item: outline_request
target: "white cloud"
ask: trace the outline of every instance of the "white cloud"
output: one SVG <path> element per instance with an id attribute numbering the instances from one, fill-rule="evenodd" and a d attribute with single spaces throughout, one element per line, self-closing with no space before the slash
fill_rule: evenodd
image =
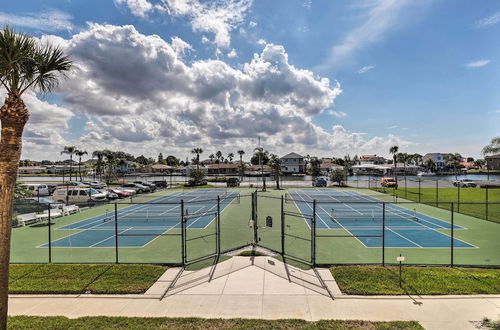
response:
<path id="1" fill-rule="evenodd" d="M 495 111 L 491 111 L 487 113 L 489 114 L 500 114 L 500 109 L 499 109 Z"/>
<path id="2" fill-rule="evenodd" d="M 500 22 L 500 11 L 497 11 L 497 12 L 489 16 L 479 20 L 474 23 L 473 26 L 476 28 L 485 28 L 496 24 Z"/>
<path id="3" fill-rule="evenodd" d="M 257 42 L 257 44 L 262 45 L 266 45 L 267 44 L 266 40 L 262 39 L 259 39 Z"/>
<path id="4" fill-rule="evenodd" d="M 366 0 L 357 4 L 356 9 L 363 11 L 363 22 L 347 32 L 341 42 L 332 47 L 327 60 L 317 68 L 321 70 L 337 65 L 349 58 L 352 58 L 353 54 L 374 43 L 379 41 L 389 31 L 402 22 L 402 14 L 404 10 L 411 5 L 423 5 L 429 1 L 397 0 Z"/>
<path id="5" fill-rule="evenodd" d="M 471 62 L 470 62 L 464 65 L 467 67 L 471 67 L 473 68 L 482 67 L 488 65 L 491 61 L 492 60 L 479 60 Z"/>
<path id="6" fill-rule="evenodd" d="M 148 13 L 152 11 L 154 7 L 151 3 L 146 0 L 114 0 L 115 4 L 118 5 L 126 5 L 129 9 L 133 15 L 143 18 L 147 17 Z"/>
<path id="7" fill-rule="evenodd" d="M 227 55 L 227 57 L 232 58 L 238 57 L 236 50 L 233 48 Z"/>
<path id="8" fill-rule="evenodd" d="M 178 37 L 173 37 L 172 39 L 171 46 L 178 56 L 181 57 L 187 53 L 185 52 L 191 51 L 193 50 L 192 46 L 180 38 Z"/>
<path id="9" fill-rule="evenodd" d="M 231 39 L 230 32 L 243 23 L 247 12 L 252 4 L 252 0 L 240 0 L 210 1 L 202 2 L 198 0 L 163 0 L 167 12 L 172 16 L 184 16 L 189 18 L 193 32 L 208 32 L 214 34 L 214 38 L 213 42 L 220 48 L 229 48 Z"/>
<path id="10" fill-rule="evenodd" d="M 331 110 L 328 112 L 332 115 L 340 118 L 348 116 L 347 115 L 347 113 L 341 111 L 337 111 Z"/>
<path id="11" fill-rule="evenodd" d="M 310 9 L 312 6 L 312 0 L 303 0 L 302 5 L 304 7 L 308 9 Z"/>
<path id="12" fill-rule="evenodd" d="M 367 72 L 375 68 L 377 66 L 373 65 L 369 65 L 371 66 L 365 66 L 358 70 L 357 73 L 362 74 Z"/>
<path id="13" fill-rule="evenodd" d="M 249 27 L 253 28 L 257 26 L 257 23 L 254 21 L 250 21 L 248 25 L 249 25 Z"/>
<path id="14" fill-rule="evenodd" d="M 387 145 L 396 143 L 402 145 L 410 143 L 392 135 L 368 138 L 362 133 L 355 133 L 337 125 L 328 131 L 312 123 L 311 118 L 331 108 L 335 99 L 341 92 L 339 84 L 292 65 L 284 48 L 279 45 L 267 44 L 262 51 L 236 69 L 220 60 L 199 60 L 187 63 L 182 59 L 182 49 L 188 48 L 181 40 L 174 39 L 169 43 L 155 35 L 143 35 L 132 26 L 121 26 L 90 24 L 88 29 L 75 35 L 69 40 L 59 41 L 75 62 L 74 70 L 58 91 L 64 96 L 65 108 L 55 106 L 44 118 L 48 126 L 38 126 L 46 134 L 50 134 L 56 149 L 68 142 L 77 145 L 85 145 L 86 150 L 108 148 L 152 156 L 160 152 L 184 156 L 195 146 L 234 152 L 234 148 L 254 149 L 256 136 L 263 137 L 263 145 L 272 152 L 281 154 L 293 148 L 296 152 L 331 154 L 332 150 L 345 152 L 378 151 L 387 149 Z M 68 121 L 75 111 L 88 118 L 80 138 L 63 138 L 68 131 Z M 28 158 L 49 153 L 41 143 L 30 142 Z M 30 108 L 49 108 L 43 104 L 31 104 Z M 57 156 L 59 151 L 53 150 L 53 156 Z M 40 123 L 41 119 L 35 119 L 33 123 Z M 344 116 L 340 110 L 337 115 Z"/>
<path id="15" fill-rule="evenodd" d="M 66 30 L 70 31 L 74 28 L 71 22 L 72 16 L 64 12 L 56 10 L 52 10 L 39 13 L 27 13 L 23 15 L 18 15 L 0 12 L 0 25 L 7 25 L 18 26 L 36 29 L 44 31 L 59 31 Z"/>

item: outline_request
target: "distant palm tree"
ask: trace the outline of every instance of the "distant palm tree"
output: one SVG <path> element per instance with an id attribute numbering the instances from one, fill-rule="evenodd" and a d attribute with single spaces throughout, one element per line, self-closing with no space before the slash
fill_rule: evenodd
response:
<path id="1" fill-rule="evenodd" d="M 457 172 L 459 171 L 457 171 L 460 167 L 460 163 L 462 159 L 462 156 L 458 153 L 450 153 L 446 155 L 447 163 L 447 165 L 453 169 L 456 181 L 457 179 L 458 181 Z"/>
<path id="2" fill-rule="evenodd" d="M 73 155 L 77 150 L 75 146 L 64 146 L 64 148 L 62 152 L 61 150 L 61 155 L 64 154 L 68 154 L 70 158 L 70 176 L 69 181 L 72 181 L 72 159 Z"/>
<path id="3" fill-rule="evenodd" d="M 203 149 L 201 148 L 195 148 L 191 150 L 192 155 L 193 154 L 196 154 L 196 158 L 197 170 L 199 170 L 200 156 L 201 153 L 203 153 Z"/>
<path id="4" fill-rule="evenodd" d="M 304 171 L 307 175 L 307 169 L 308 163 L 310 159 L 310 155 L 308 153 L 304 158 Z"/>
<path id="5" fill-rule="evenodd" d="M 279 181 L 281 173 L 282 168 L 281 164 L 281 160 L 277 155 L 273 154 L 271 154 L 269 159 L 269 163 L 268 163 L 273 171 L 274 176 L 276 181 L 276 189 L 279 190 L 280 188 Z"/>
<path id="6" fill-rule="evenodd" d="M 222 157 L 222 153 L 219 149 L 219 151 L 217 151 L 215 155 L 217 159 L 218 169 L 217 177 L 218 176 L 220 175 L 220 166 L 221 158 L 224 158 Z"/>
<path id="7" fill-rule="evenodd" d="M 89 154 L 86 152 L 88 151 L 80 150 L 76 150 L 75 153 L 75 155 L 79 157 L 78 166 L 78 170 L 80 178 L 80 181 L 82 181 L 81 168 L 81 162 L 82 156 Z"/>
<path id="8" fill-rule="evenodd" d="M 215 157 L 215 155 L 214 154 L 210 154 L 209 158 L 211 161 L 212 163 L 214 161 Z"/>
<path id="9" fill-rule="evenodd" d="M 433 172 L 435 169 L 435 164 L 434 160 L 433 160 L 430 158 L 426 160 L 424 164 L 424 167 L 428 169 L 429 171 Z"/>
<path id="10" fill-rule="evenodd" d="M 482 151 L 483 155 L 494 154 L 500 153 L 500 136 L 496 137 L 494 137 L 489 144 L 482 149 Z"/>
<path id="11" fill-rule="evenodd" d="M 97 171 L 99 176 L 99 180 L 102 180 L 101 173 L 102 175 L 102 169 L 104 157 L 105 155 L 103 151 L 99 150 L 95 150 L 92 154 L 92 157 L 97 159 L 96 162 L 96 171 Z"/>
<path id="12" fill-rule="evenodd" d="M 232 152 L 228 154 L 227 157 L 229 160 L 230 163 L 231 161 L 231 164 L 234 157 L 234 155 Z"/>
<path id="13" fill-rule="evenodd" d="M 391 147 L 390 147 L 389 151 L 393 156 L 394 172 L 396 184 L 397 184 L 397 156 L 399 149 L 399 147 L 397 146 L 393 146 Z"/>
<path id="14" fill-rule="evenodd" d="M 112 181 L 111 180 L 111 175 L 113 170 L 113 166 L 115 166 L 117 162 L 116 154 L 112 151 L 108 150 L 104 150 L 104 156 L 106 159 L 106 164 L 108 168 L 107 179 L 108 182 Z"/>
<path id="15" fill-rule="evenodd" d="M 266 191 L 266 181 L 264 176 L 263 161 L 264 159 L 268 159 L 269 157 L 269 152 L 263 149 L 265 148 L 262 147 L 258 147 L 254 149 L 254 155 L 256 155 L 258 157 L 259 161 L 259 165 L 261 166 L 261 170 L 263 185 L 262 191 Z"/>
<path id="16" fill-rule="evenodd" d="M 39 91 L 43 93 L 52 91 L 67 71 L 71 69 L 72 62 L 63 52 L 62 48 L 54 46 L 49 43 L 42 44 L 39 39 L 33 38 L 25 34 L 19 34 L 9 27 L 7 27 L 0 31 L 0 80 L 1 86 L 6 95 L 4 103 L 0 110 L 0 124 L 1 128 L 0 149 L 0 289 L 0 329 L 6 329 L 7 325 L 8 288 L 9 270 L 9 252 L 13 205 L 13 201 L 18 169 L 22 148 L 23 130 L 29 118 L 29 112 L 22 98 L 25 91 L 32 90 Z M 50 117 L 46 112 L 43 116 Z"/>
<path id="17" fill-rule="evenodd" d="M 317 157 L 310 157 L 310 172 L 312 176 L 319 176 L 321 173 L 320 164 L 321 166 L 321 160 Z"/>
<path id="18" fill-rule="evenodd" d="M 240 181 L 242 181 L 244 173 L 244 167 L 242 159 L 242 157 L 245 153 L 245 151 L 243 150 L 238 150 L 237 153 L 239 154 L 240 158 Z"/>

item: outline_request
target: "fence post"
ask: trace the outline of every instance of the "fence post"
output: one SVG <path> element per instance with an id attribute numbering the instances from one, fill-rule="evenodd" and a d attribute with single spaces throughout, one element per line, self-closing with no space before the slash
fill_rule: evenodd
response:
<path id="1" fill-rule="evenodd" d="M 312 266 L 314 267 L 316 264 L 316 215 L 316 200 L 314 200 L 313 203 L 313 213 L 311 227 L 311 256 Z"/>
<path id="2" fill-rule="evenodd" d="M 285 227 L 285 223 L 284 204 L 284 198 L 282 194 L 281 197 L 281 246 L 282 256 L 286 255 L 285 254 L 285 240 L 284 242 L 285 236 L 285 232 L 284 234 Z"/>
<path id="3" fill-rule="evenodd" d="M 460 185 L 461 184 L 457 183 L 457 188 L 458 186 L 457 192 L 458 190 L 457 203 L 457 212 L 460 212 Z"/>
<path id="4" fill-rule="evenodd" d="M 452 268 L 454 265 L 454 204 L 452 201 L 451 206 L 451 242 L 450 247 L 451 245 L 450 258 L 450 264 Z"/>
<path id="5" fill-rule="evenodd" d="M 184 202 L 185 201 L 181 200 L 180 211 L 181 209 L 181 254 L 182 262 L 181 262 L 183 266 L 185 265 L 186 255 L 185 241 L 186 239 L 185 234 L 185 230 L 184 211 Z"/>
<path id="6" fill-rule="evenodd" d="M 418 203 L 421 203 L 421 180 L 419 177 L 418 182 Z"/>
<path id="7" fill-rule="evenodd" d="M 485 210 L 486 214 L 485 219 L 488 220 L 488 213 L 489 215 L 488 209 L 489 203 L 488 205 L 489 195 L 488 191 L 489 189 L 489 183 L 487 183 L 486 188 L 486 199 Z"/>
<path id="8" fill-rule="evenodd" d="M 258 234 L 257 230 L 258 224 L 258 198 L 257 189 L 254 193 L 254 199 L 255 215 L 254 222 L 253 233 L 254 237 L 253 242 L 254 242 L 254 246 L 258 245 Z"/>
<path id="9" fill-rule="evenodd" d="M 382 217 L 382 265 L 385 266 L 385 220 L 386 204 L 387 203 L 383 202 Z"/>
<path id="10" fill-rule="evenodd" d="M 436 181 L 436 207 L 439 207 L 439 182 L 438 184 L 439 180 L 437 178 Z"/>
<path id="11" fill-rule="evenodd" d="M 217 208 L 216 227 L 216 254 L 219 255 L 220 255 L 220 196 L 217 196 Z"/>
<path id="12" fill-rule="evenodd" d="M 118 221 L 117 208 L 117 204 L 115 201 L 114 206 L 115 230 L 115 263 L 118 264 L 119 262 L 119 251 L 118 232 Z"/>
<path id="13" fill-rule="evenodd" d="M 50 263 L 52 262 L 51 239 L 51 206 L 49 202 L 48 207 L 48 253 L 48 262 Z"/>

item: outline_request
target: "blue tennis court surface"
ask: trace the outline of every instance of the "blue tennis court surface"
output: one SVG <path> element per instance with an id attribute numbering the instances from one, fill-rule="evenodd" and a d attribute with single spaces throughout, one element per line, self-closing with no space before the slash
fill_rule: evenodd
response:
<path id="1" fill-rule="evenodd" d="M 382 247 L 382 229 L 383 208 L 382 201 L 373 197 L 353 191 L 336 191 L 332 189 L 313 189 L 309 188 L 296 191 L 289 191 L 289 200 L 294 202 L 303 215 L 312 215 L 312 201 L 317 200 L 316 213 L 316 229 L 343 229 L 349 233 L 367 247 Z M 426 248 L 443 248 L 451 246 L 451 236 L 438 230 L 451 229 L 451 224 L 447 222 L 392 203 L 385 203 L 385 247 Z M 465 248 L 471 248 L 476 247 L 461 240 L 454 238 L 453 242 L 454 247 Z M 462 230 L 467 228 L 455 225 L 454 229 Z M 310 225 L 310 217 L 304 216 L 305 221 Z"/>
<path id="2" fill-rule="evenodd" d="M 119 247 L 143 247 L 161 235 L 166 233 L 175 228 L 180 228 L 181 212 L 180 200 L 184 200 L 184 212 L 186 220 L 186 228 L 197 229 L 205 228 L 215 219 L 217 208 L 216 197 L 221 194 L 221 190 L 197 189 L 187 193 L 177 192 L 150 200 L 147 204 L 134 204 L 117 210 L 117 222 Z M 115 247 L 115 222 L 114 205 L 110 204 L 105 213 L 55 229 L 69 232 L 67 236 L 51 241 L 51 247 Z M 230 204 L 239 197 L 239 192 L 231 191 L 221 196 L 220 207 L 221 212 Z M 47 243 L 41 247 L 48 247 Z"/>

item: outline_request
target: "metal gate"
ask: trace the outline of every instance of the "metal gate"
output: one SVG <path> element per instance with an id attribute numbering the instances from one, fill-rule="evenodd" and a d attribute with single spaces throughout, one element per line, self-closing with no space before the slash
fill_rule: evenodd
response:
<path id="1" fill-rule="evenodd" d="M 315 257 L 316 255 L 315 249 L 316 220 L 316 202 L 308 203 L 308 207 L 311 213 L 303 211 L 303 210 L 299 213 L 290 208 L 287 208 L 284 202 L 283 195 L 281 201 L 281 250 L 284 261 L 288 258 L 297 262 L 305 264 L 314 267 L 316 263 Z"/>

